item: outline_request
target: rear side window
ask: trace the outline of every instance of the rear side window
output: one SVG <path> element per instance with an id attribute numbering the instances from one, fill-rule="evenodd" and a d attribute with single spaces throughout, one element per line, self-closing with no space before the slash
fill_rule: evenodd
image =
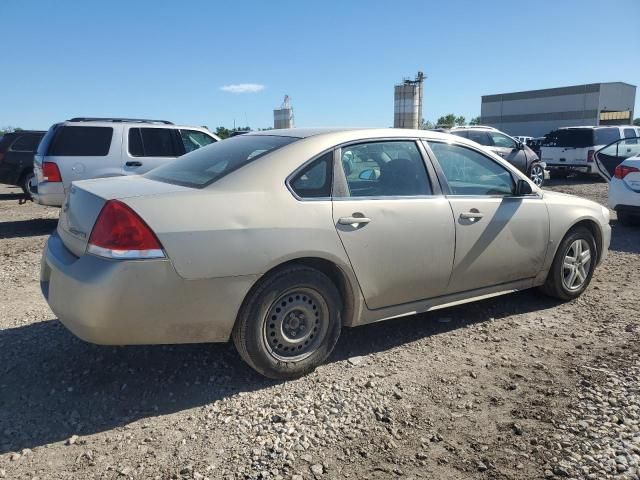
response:
<path id="1" fill-rule="evenodd" d="M 291 180 L 290 185 L 293 191 L 301 198 L 326 198 L 331 196 L 333 152 L 329 152 L 315 160 Z"/>
<path id="2" fill-rule="evenodd" d="M 129 131 L 129 152 L 132 156 L 139 157 L 176 157 L 179 155 L 174 136 L 174 130 L 163 128 L 131 128 Z"/>
<path id="3" fill-rule="evenodd" d="M 55 135 L 48 151 L 48 155 L 57 156 L 104 156 L 108 155 L 113 134 L 113 128 L 109 127 L 68 126 L 60 126 L 55 131 Z"/>
<path id="4" fill-rule="evenodd" d="M 628 128 L 624 129 L 624 138 L 628 138 L 627 139 L 631 138 L 634 140 L 628 140 L 624 143 L 629 144 L 637 144 L 637 138 L 636 140 L 637 135 L 635 129 L 631 128 Z"/>
<path id="5" fill-rule="evenodd" d="M 203 188 L 230 173 L 258 159 L 263 156 L 297 140 L 297 138 L 280 136 L 264 135 L 251 135 L 245 134 L 214 143 L 204 148 L 198 149 L 162 166 L 150 171 L 145 177 L 159 181 L 196 188 Z"/>
<path id="6" fill-rule="evenodd" d="M 620 139 L 620 132 L 618 128 L 605 128 L 601 129 L 597 129 L 595 132 L 595 145 L 607 145 Z"/>
<path id="7" fill-rule="evenodd" d="M 18 152 L 35 152 L 40 141 L 43 135 L 26 134 L 21 136 L 11 145 L 10 150 Z"/>
<path id="8" fill-rule="evenodd" d="M 450 132 L 450 133 L 457 136 L 465 138 L 468 138 L 468 132 L 466 131 L 462 131 L 454 130 Z"/>

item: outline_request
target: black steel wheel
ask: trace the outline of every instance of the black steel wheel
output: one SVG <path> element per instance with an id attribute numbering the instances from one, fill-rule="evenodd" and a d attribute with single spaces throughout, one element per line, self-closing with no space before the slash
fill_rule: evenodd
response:
<path id="1" fill-rule="evenodd" d="M 234 344 L 243 359 L 258 372 L 270 378 L 281 379 L 297 378 L 312 371 L 328 357 L 337 342 L 341 329 L 342 300 L 336 287 L 326 275 L 315 269 L 300 265 L 292 265 L 278 270 L 266 276 L 247 296 L 239 314 L 233 332 Z"/>

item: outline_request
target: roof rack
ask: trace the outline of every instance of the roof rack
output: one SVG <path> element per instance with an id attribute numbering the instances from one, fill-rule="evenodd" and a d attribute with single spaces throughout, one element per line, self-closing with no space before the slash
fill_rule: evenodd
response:
<path id="1" fill-rule="evenodd" d="M 168 121 L 164 120 L 142 119 L 130 118 L 113 118 L 107 117 L 103 118 L 99 117 L 74 117 L 67 121 L 74 122 L 89 122 L 93 121 L 112 122 L 119 123 L 123 122 L 138 123 L 160 123 L 169 125 L 173 125 L 173 122 Z"/>

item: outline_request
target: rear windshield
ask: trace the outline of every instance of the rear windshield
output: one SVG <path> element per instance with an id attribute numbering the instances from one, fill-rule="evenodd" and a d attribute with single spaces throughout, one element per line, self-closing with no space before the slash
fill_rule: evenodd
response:
<path id="1" fill-rule="evenodd" d="M 588 129 L 561 129 L 553 131 L 546 135 L 546 137 L 542 144 L 543 146 L 552 147 L 565 147 L 582 148 L 595 145 L 594 140 L 594 129 Z"/>
<path id="2" fill-rule="evenodd" d="M 61 126 L 56 129 L 47 154 L 53 156 L 104 156 L 108 155 L 111 143 L 113 132 L 113 128 L 109 127 L 67 126 Z"/>
<path id="3" fill-rule="evenodd" d="M 157 168 L 147 173 L 145 177 L 154 180 L 196 188 L 203 188 L 235 170 L 279 148 L 291 143 L 298 139 L 292 137 L 253 135 L 241 135 L 218 142 L 189 153 L 171 162 Z"/>

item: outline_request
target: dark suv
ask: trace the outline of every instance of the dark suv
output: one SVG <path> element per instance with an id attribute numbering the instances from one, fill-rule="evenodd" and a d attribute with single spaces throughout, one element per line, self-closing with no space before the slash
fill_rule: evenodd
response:
<path id="1" fill-rule="evenodd" d="M 4 134 L 0 139 L 0 183 L 19 186 L 23 189 L 24 193 L 30 196 L 29 184 L 33 176 L 33 165 L 34 155 L 41 140 L 46 132 L 42 131 L 31 131 L 23 130 Z"/>

